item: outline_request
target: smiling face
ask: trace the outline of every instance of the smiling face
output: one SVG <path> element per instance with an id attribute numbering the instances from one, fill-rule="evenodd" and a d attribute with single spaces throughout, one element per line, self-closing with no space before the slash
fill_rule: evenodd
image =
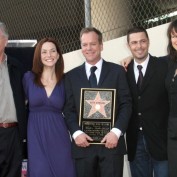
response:
<path id="1" fill-rule="evenodd" d="M 89 64 L 94 65 L 101 59 L 101 52 L 103 49 L 103 44 L 99 42 L 98 37 L 98 35 L 94 32 L 87 32 L 89 33 L 84 33 L 81 38 L 81 44 L 82 52 L 84 56 Z"/>
<path id="2" fill-rule="evenodd" d="M 171 42 L 173 47 L 177 52 L 177 32 L 173 29 L 171 33 Z"/>
<path id="3" fill-rule="evenodd" d="M 59 58 L 59 54 L 58 53 L 55 45 L 53 44 L 55 43 L 50 42 L 46 42 L 42 45 L 41 52 L 41 60 L 45 68 L 46 67 L 51 67 L 55 66 L 56 63 Z"/>
<path id="4" fill-rule="evenodd" d="M 138 33 L 133 33 L 129 35 L 129 40 L 128 44 L 129 48 L 130 49 L 133 56 L 138 63 L 141 63 L 147 58 L 148 54 L 149 44 L 149 40 L 144 32 L 136 32 Z"/>

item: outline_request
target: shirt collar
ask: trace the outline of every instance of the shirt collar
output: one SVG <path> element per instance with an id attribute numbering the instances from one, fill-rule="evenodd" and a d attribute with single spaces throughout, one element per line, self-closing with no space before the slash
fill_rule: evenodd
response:
<path id="1" fill-rule="evenodd" d="M 134 69 L 137 70 L 138 70 L 137 67 L 137 65 L 141 65 L 143 67 L 143 71 L 145 69 L 146 70 L 149 60 L 149 56 L 150 58 L 149 53 L 147 57 L 145 60 L 146 61 L 144 61 L 140 64 L 135 61 L 135 58 L 134 61 Z"/>
<path id="2" fill-rule="evenodd" d="M 97 68 L 96 72 L 97 71 L 101 71 L 102 66 L 103 62 L 103 61 L 102 57 L 94 66 L 98 67 Z M 94 65 L 88 64 L 90 63 L 85 62 L 86 73 L 89 74 L 90 72 L 90 68 Z"/>

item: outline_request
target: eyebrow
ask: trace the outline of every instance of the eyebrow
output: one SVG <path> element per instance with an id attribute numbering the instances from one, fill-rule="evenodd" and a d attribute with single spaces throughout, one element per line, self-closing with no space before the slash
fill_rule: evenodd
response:
<path id="1" fill-rule="evenodd" d="M 56 48 L 52 48 L 50 49 L 41 49 L 44 50 L 58 50 Z"/>

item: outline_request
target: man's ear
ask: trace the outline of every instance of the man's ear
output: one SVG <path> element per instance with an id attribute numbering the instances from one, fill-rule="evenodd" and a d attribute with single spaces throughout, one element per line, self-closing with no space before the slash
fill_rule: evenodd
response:
<path id="1" fill-rule="evenodd" d="M 5 43 L 5 47 L 6 47 L 8 43 L 8 39 L 6 39 Z"/>
<path id="2" fill-rule="evenodd" d="M 101 51 L 103 51 L 103 41 L 101 44 Z"/>
<path id="3" fill-rule="evenodd" d="M 127 48 L 130 49 L 129 43 L 127 43 Z"/>

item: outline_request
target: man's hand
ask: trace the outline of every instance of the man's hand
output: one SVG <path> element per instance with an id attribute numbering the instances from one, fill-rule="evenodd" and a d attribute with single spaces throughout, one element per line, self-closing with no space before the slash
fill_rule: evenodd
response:
<path id="1" fill-rule="evenodd" d="M 130 63 L 133 59 L 133 58 L 134 57 L 130 56 L 128 57 L 127 57 L 123 59 L 120 61 L 120 65 L 124 67 L 127 72 L 127 68 Z"/>
<path id="2" fill-rule="evenodd" d="M 77 146 L 82 147 L 87 147 L 91 144 L 87 141 L 93 141 L 93 139 L 91 137 L 84 133 L 83 133 L 79 135 L 75 138 L 75 142 Z"/>
<path id="3" fill-rule="evenodd" d="M 116 134 L 112 132 L 109 132 L 109 133 L 105 135 L 105 136 L 101 141 L 101 143 L 105 143 L 105 147 L 111 149 L 111 148 L 115 148 L 118 144 L 118 138 Z"/>

